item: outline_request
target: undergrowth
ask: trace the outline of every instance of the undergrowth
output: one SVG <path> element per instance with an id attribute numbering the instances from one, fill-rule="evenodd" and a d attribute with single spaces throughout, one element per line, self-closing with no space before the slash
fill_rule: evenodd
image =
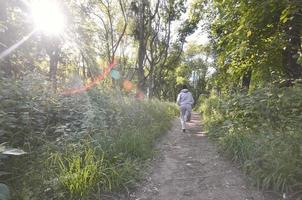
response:
<path id="1" fill-rule="evenodd" d="M 33 75 L 27 78 L 31 81 L 22 80 L 18 81 L 8 80 L 0 80 L 0 87 L 2 88 L 0 110 L 1 117 L 0 142 L 12 147 L 19 147 L 28 153 L 17 157 L 0 156 L 1 174 L 1 182 L 8 186 L 11 192 L 12 199 L 16 200 L 65 199 L 101 199 L 103 193 L 119 191 L 126 189 L 134 185 L 139 179 L 141 170 L 146 160 L 153 156 L 153 146 L 159 136 L 168 130 L 177 111 L 176 105 L 155 100 L 138 100 L 116 90 L 96 88 L 84 93 L 67 96 L 63 96 L 59 94 L 52 94 L 38 77 Z"/>
<path id="2" fill-rule="evenodd" d="M 291 88 L 267 88 L 257 90 L 248 94 L 240 94 L 224 96 L 210 95 L 202 104 L 200 108 L 205 124 L 209 136 L 217 140 L 222 150 L 228 154 L 235 161 L 240 163 L 245 172 L 249 174 L 258 186 L 263 188 L 291 194 L 293 198 L 302 198 L 302 192 L 302 130 L 302 87 L 298 85 Z"/>

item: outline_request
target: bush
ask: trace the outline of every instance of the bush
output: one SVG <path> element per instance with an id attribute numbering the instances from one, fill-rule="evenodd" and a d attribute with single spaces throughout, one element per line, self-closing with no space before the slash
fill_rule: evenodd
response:
<path id="1" fill-rule="evenodd" d="M 102 192 L 114 191 L 129 187 L 138 180 L 140 168 L 146 160 L 153 155 L 153 145 L 157 138 L 168 130 L 177 110 L 176 105 L 153 100 L 137 100 L 131 97 L 127 97 L 119 92 L 108 89 L 94 88 L 87 92 L 70 96 L 63 96 L 49 92 L 47 88 L 47 83 L 44 84 L 45 77 L 30 75 L 22 80 L 17 81 L 1 77 L 0 84 L 2 91 L 0 95 L 1 102 L 0 107 L 1 120 L 0 135 L 0 143 L 4 142 L 13 147 L 19 147 L 29 153 L 18 158 L 9 157 L 1 162 L 1 166 L 7 174 L 2 177 L 3 183 L 10 187 L 13 199 L 64 199 L 69 198 L 94 199 Z"/>
<path id="2" fill-rule="evenodd" d="M 298 85 L 291 88 L 270 88 L 260 89 L 248 94 L 237 94 L 233 96 L 217 96 L 213 94 L 201 105 L 205 126 L 208 131 L 208 135 L 213 138 L 218 140 L 220 147 L 232 157 L 232 159 L 241 163 L 244 170 L 253 177 L 258 185 L 264 188 L 272 188 L 281 192 L 285 192 L 302 191 L 302 154 L 301 150 L 302 138 L 302 126 L 301 122 L 302 118 L 302 87 Z"/>

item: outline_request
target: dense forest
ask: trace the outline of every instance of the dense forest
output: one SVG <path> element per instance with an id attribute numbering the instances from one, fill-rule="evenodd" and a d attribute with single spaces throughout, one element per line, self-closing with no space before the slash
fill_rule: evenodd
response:
<path id="1" fill-rule="evenodd" d="M 203 115 L 203 123 L 209 137 L 218 144 L 222 152 L 240 166 L 243 171 L 251 177 L 251 182 L 260 188 L 284 194 L 289 200 L 302 198 L 302 43 L 302 0 L 296 0 L 68 0 L 62 1 L 40 0 L 0 0 L 0 200 L 17 199 L 105 199 L 106 195 L 126 191 L 138 181 L 147 162 L 154 154 L 153 145 L 169 128 L 178 111 L 174 103 L 182 84 L 187 84 L 195 100 L 195 108 Z M 202 42 L 205 35 L 209 38 Z"/>

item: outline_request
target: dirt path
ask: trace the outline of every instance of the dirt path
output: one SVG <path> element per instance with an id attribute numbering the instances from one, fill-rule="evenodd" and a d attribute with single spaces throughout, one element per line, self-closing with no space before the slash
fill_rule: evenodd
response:
<path id="1" fill-rule="evenodd" d="M 161 153 L 155 162 L 147 179 L 135 193 L 131 195 L 131 200 L 270 200 L 271 198 L 265 197 L 264 194 L 247 185 L 246 176 L 239 171 L 232 163 L 219 155 L 215 146 L 202 134 L 201 130 L 200 117 L 194 112 L 187 133 L 182 133 L 179 120 L 175 121 L 172 129 L 163 139 L 158 146 Z"/>

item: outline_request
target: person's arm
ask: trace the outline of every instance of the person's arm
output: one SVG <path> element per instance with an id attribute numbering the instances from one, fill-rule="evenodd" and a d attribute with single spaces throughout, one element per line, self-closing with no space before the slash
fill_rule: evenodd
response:
<path id="1" fill-rule="evenodd" d="M 178 104 L 176 105 L 180 105 L 180 94 L 178 94 L 176 103 Z"/>

